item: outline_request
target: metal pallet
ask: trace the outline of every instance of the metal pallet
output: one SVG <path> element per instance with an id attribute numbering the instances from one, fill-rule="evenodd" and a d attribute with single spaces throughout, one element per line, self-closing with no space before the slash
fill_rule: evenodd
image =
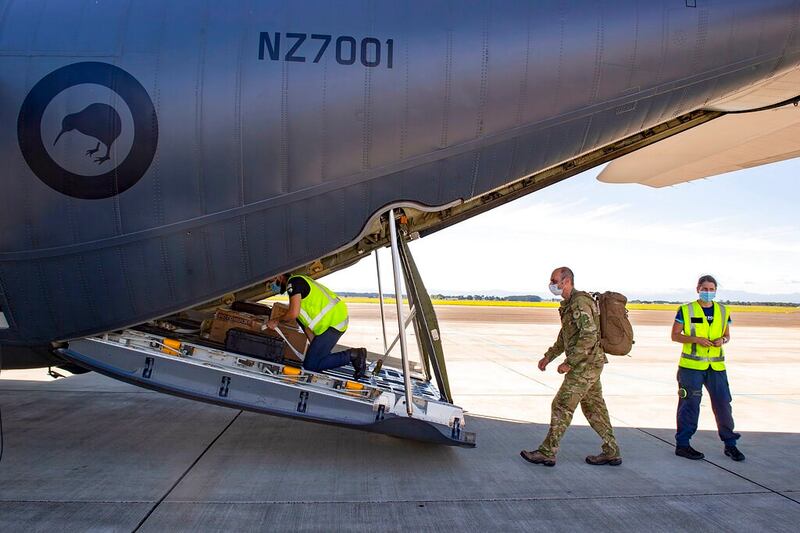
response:
<path id="1" fill-rule="evenodd" d="M 69 347 L 61 350 L 62 355 L 90 369 L 132 384 L 192 399 L 229 407 L 335 425 L 440 444 L 471 447 L 475 446 L 475 434 L 464 431 L 464 414 L 461 408 L 440 400 L 440 393 L 431 382 L 419 376 L 410 376 L 412 387 L 413 418 L 408 415 L 403 374 L 398 369 L 384 368 L 377 375 L 355 382 L 343 371 L 317 373 L 229 352 L 186 341 L 134 330 L 127 330 L 70 342 Z"/>

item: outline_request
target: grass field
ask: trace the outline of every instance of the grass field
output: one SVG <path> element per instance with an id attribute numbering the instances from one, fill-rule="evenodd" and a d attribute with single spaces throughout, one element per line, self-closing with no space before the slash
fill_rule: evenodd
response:
<path id="1" fill-rule="evenodd" d="M 513 307 L 555 308 L 559 306 L 558 302 L 526 302 L 471 300 L 433 300 L 433 305 L 464 306 Z M 800 312 L 800 308 L 794 307 L 747 305 L 729 305 L 731 312 L 791 313 Z M 629 303 L 626 307 L 630 310 L 643 310 L 674 311 L 678 304 L 634 303 Z M 378 298 L 358 297 L 350 297 L 343 300 L 350 303 L 366 303 L 375 304 L 379 303 Z M 384 300 L 387 305 L 396 303 L 392 297 Z"/>

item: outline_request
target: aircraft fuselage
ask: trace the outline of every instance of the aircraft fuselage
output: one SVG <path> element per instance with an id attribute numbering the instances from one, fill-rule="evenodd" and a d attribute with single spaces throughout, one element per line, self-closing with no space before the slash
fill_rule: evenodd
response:
<path id="1" fill-rule="evenodd" d="M 799 2 L 795 0 L 697 1 L 695 8 L 683 0 L 604 2 L 593 1 L 405 2 L 204 2 L 132 0 L 106 3 L 27 1 L 6 4 L 0 22 L 0 136 L 5 168 L 0 178 L 0 343 L 26 345 L 71 339 L 128 326 L 184 309 L 313 261 L 355 241 L 370 218 L 392 205 L 444 206 L 473 198 L 712 103 L 800 65 Z"/>

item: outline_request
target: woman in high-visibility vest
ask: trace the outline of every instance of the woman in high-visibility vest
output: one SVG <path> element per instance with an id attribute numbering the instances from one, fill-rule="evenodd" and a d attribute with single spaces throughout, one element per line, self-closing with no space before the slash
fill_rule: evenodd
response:
<path id="1" fill-rule="evenodd" d="M 290 299 L 288 312 L 280 318 L 284 321 L 296 320 L 309 330 L 313 331 L 314 337 L 307 349 L 302 367 L 311 371 L 321 371 L 351 364 L 355 370 L 354 380 L 366 376 L 367 364 L 365 348 L 352 348 L 335 353 L 331 352 L 349 325 L 348 311 L 345 303 L 331 290 L 308 276 L 284 274 L 268 282 L 271 289 L 277 294 L 288 293 Z M 266 326 L 276 330 L 279 320 L 270 320 Z"/>
<path id="2" fill-rule="evenodd" d="M 705 274 L 697 282 L 698 299 L 679 308 L 673 325 L 671 339 L 675 342 L 682 344 L 678 370 L 679 398 L 677 412 L 676 455 L 695 460 L 703 459 L 705 455 L 690 446 L 690 440 L 697 429 L 703 385 L 708 390 L 720 437 L 724 444 L 724 453 L 735 461 L 743 461 L 746 456 L 735 446 L 741 434 L 735 433 L 731 407 L 731 396 L 725 367 L 724 346 L 730 339 L 730 313 L 725 305 L 715 302 L 717 283 L 714 277 Z"/>

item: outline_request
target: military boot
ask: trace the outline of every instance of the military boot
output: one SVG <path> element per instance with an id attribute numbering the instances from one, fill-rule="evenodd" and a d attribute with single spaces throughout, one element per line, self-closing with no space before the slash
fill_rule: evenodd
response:
<path id="1" fill-rule="evenodd" d="M 585 458 L 586 463 L 593 465 L 604 465 L 617 466 L 622 464 L 622 458 L 618 455 L 612 455 L 604 453 L 599 454 L 601 455 L 590 455 Z"/>
<path id="2" fill-rule="evenodd" d="M 556 458 L 547 456 L 537 450 L 533 451 L 528 451 L 524 450 L 520 452 L 520 456 L 525 460 L 531 463 L 536 464 L 540 464 L 551 467 L 556 465 Z"/>

